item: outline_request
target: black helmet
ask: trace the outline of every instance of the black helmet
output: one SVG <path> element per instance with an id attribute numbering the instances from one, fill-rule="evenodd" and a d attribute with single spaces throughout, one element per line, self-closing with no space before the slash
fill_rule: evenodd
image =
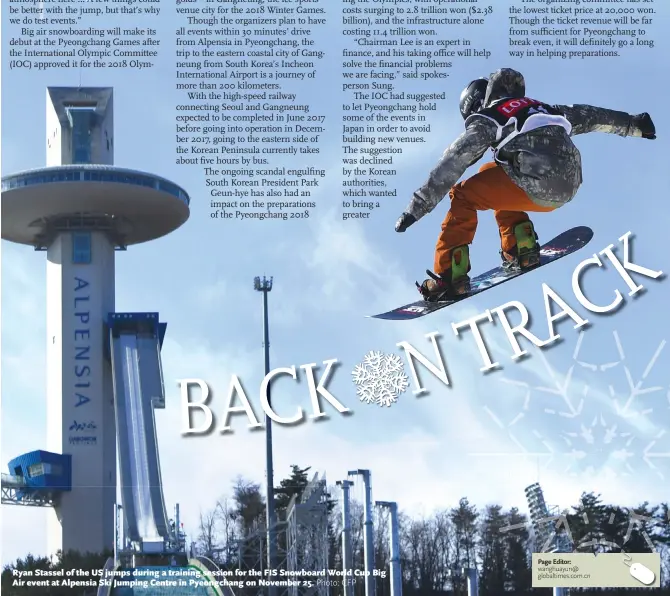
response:
<path id="1" fill-rule="evenodd" d="M 471 82 L 463 91 L 460 96 L 459 105 L 460 112 L 464 120 L 474 113 L 480 110 L 483 106 L 484 101 L 488 84 L 488 79 L 484 78 L 480 78 Z"/>

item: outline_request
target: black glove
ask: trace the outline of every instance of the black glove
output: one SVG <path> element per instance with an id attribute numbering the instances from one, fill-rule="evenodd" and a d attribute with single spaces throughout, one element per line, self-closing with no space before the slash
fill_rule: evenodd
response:
<path id="1" fill-rule="evenodd" d="M 400 233 L 405 232 L 405 230 L 417 221 L 413 215 L 407 213 L 403 213 L 397 221 L 395 225 L 395 231 Z"/>
<path id="2" fill-rule="evenodd" d="M 647 113 L 643 113 L 632 117 L 632 123 L 634 127 L 640 130 L 642 134 L 642 138 L 652 140 L 656 139 L 656 131 L 655 126 L 649 114 Z"/>

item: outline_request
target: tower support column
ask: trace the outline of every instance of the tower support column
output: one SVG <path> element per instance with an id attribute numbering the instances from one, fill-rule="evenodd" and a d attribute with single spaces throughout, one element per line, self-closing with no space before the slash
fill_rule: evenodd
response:
<path id="1" fill-rule="evenodd" d="M 97 552 L 114 547 L 114 521 L 112 513 L 116 499 L 116 431 L 111 366 L 105 347 L 108 340 L 105 328 L 107 314 L 114 311 L 114 246 L 103 232 L 70 231 L 57 234 L 47 251 L 47 449 L 72 456 L 72 490 L 62 494 L 54 515 L 49 524 L 48 540 L 50 552 L 73 549 L 82 552 Z"/>

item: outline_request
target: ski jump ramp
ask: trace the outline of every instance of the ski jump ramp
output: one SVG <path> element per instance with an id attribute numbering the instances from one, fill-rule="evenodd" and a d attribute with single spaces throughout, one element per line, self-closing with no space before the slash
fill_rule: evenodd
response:
<path id="1" fill-rule="evenodd" d="M 121 495 L 126 538 L 130 540 L 138 551 L 146 554 L 164 552 L 175 537 L 171 536 L 163 494 L 155 421 L 154 408 L 165 408 L 165 397 L 160 352 L 166 325 L 159 322 L 157 313 L 114 313 L 109 316 L 110 353 L 112 365 Z"/>
<path id="2" fill-rule="evenodd" d="M 157 313 L 113 313 L 109 317 L 110 348 L 112 365 L 121 496 L 126 536 L 139 551 L 147 554 L 164 552 L 169 542 L 173 542 L 175 537 L 171 536 L 163 494 L 155 421 L 154 408 L 165 408 L 165 397 L 160 352 L 166 325 L 159 322 Z"/>
<path id="3" fill-rule="evenodd" d="M 158 313 L 112 313 L 108 318 L 110 360 L 112 364 L 120 490 L 124 524 L 124 541 L 129 540 L 137 556 L 168 555 L 178 542 L 169 524 L 163 493 L 154 410 L 165 408 L 165 395 L 160 352 L 167 324 L 160 323 Z M 184 567 L 169 567 L 169 580 L 150 581 L 166 574 L 165 567 L 146 564 L 140 567 L 123 569 L 111 558 L 102 573 L 109 580 L 98 588 L 98 596 L 161 596 L 177 592 L 185 595 L 220 596 L 234 596 L 231 589 L 217 581 L 216 571 L 196 559 L 181 562 Z"/>

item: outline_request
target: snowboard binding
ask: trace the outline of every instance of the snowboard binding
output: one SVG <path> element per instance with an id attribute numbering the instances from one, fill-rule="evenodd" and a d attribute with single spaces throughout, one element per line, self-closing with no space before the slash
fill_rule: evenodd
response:
<path id="1" fill-rule="evenodd" d="M 452 259 L 452 266 L 444 275 L 437 275 L 429 270 L 425 270 L 428 277 L 422 284 L 415 282 L 418 289 L 425 301 L 432 302 L 437 302 L 450 299 L 470 293 L 470 279 L 467 273 L 470 271 L 469 252 L 468 245 L 453 248 L 451 257 Z"/>
<path id="2" fill-rule="evenodd" d="M 540 265 L 540 246 L 538 240 L 538 236 L 535 231 L 534 226 L 531 221 L 525 221 L 515 225 L 514 232 L 517 242 L 511 251 L 507 252 L 501 250 L 500 252 L 503 263 L 503 269 L 510 272 L 515 271 L 526 271 L 534 268 Z"/>

